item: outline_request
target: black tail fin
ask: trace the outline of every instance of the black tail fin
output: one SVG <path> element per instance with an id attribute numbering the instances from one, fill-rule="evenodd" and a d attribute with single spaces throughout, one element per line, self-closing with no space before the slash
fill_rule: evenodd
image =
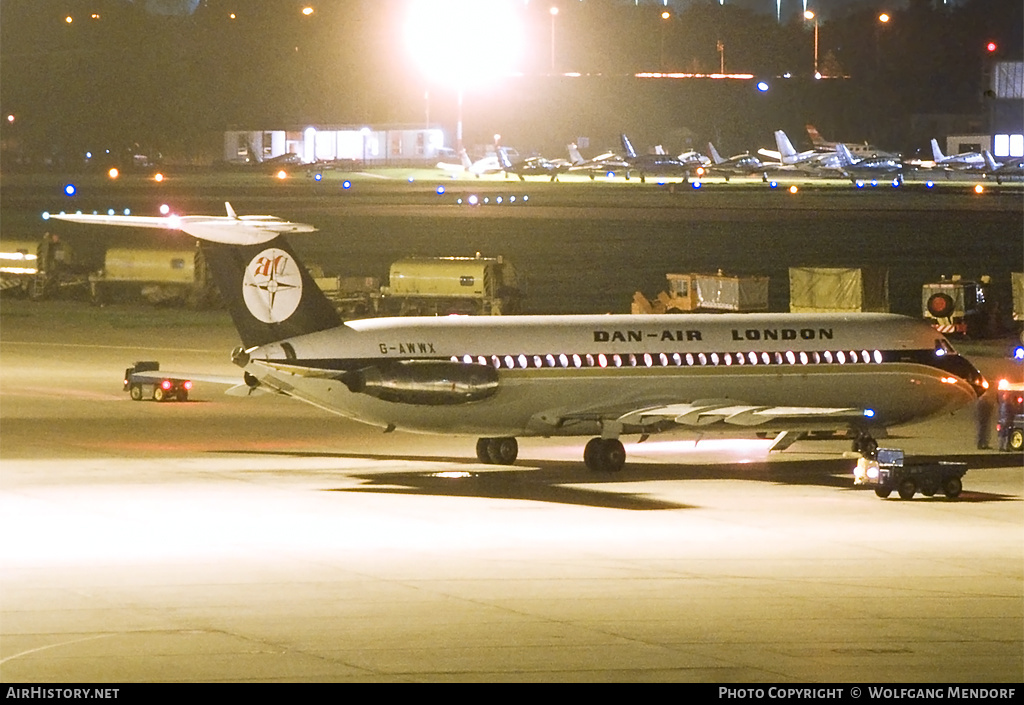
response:
<path id="1" fill-rule="evenodd" d="M 246 348 L 262 345 L 338 326 L 342 323 L 341 318 L 282 236 L 278 236 L 267 242 L 254 245 L 236 245 L 201 240 L 200 245 L 217 286 Z"/>

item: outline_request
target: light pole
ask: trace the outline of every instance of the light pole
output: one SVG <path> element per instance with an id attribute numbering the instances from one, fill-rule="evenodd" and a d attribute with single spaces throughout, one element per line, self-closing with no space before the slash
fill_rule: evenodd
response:
<path id="1" fill-rule="evenodd" d="M 804 12 L 804 17 L 805 19 L 814 21 L 814 77 L 819 78 L 820 76 L 818 68 L 819 46 L 819 40 L 818 36 L 819 26 L 819 22 L 816 14 L 812 11 L 809 10 Z"/>
<path id="2" fill-rule="evenodd" d="M 665 29 L 671 17 L 671 13 L 667 11 L 663 11 L 660 16 L 662 21 L 660 36 L 660 52 L 659 61 L 660 65 L 659 68 L 663 73 L 665 70 Z"/>
<path id="3" fill-rule="evenodd" d="M 552 74 L 555 70 L 555 19 L 559 12 L 559 8 L 555 6 L 552 6 L 549 11 L 551 16 L 551 44 L 550 67 Z"/>
<path id="4" fill-rule="evenodd" d="M 883 12 L 878 15 L 878 23 L 875 27 L 876 55 L 876 70 L 880 68 L 881 59 L 880 38 L 882 28 L 887 25 L 891 18 L 887 13 Z"/>

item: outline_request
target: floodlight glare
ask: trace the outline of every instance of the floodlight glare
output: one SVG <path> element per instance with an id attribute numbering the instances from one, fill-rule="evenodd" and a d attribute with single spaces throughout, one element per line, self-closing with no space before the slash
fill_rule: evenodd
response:
<path id="1" fill-rule="evenodd" d="M 406 47 L 414 62 L 431 80 L 461 88 L 473 83 L 491 79 L 498 75 L 511 73 L 519 60 L 522 49 L 523 29 L 516 3 L 509 0 L 411 0 L 404 29 Z M 496 49 L 494 40 L 500 27 L 502 41 L 500 49 Z M 437 37 L 456 37 L 459 41 L 439 41 Z"/>

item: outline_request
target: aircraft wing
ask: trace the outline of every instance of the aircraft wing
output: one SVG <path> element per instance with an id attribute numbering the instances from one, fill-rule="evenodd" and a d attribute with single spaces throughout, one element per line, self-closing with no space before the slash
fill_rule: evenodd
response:
<path id="1" fill-rule="evenodd" d="M 53 219 L 88 224 L 107 225 L 127 227 L 149 228 L 175 230 L 181 230 L 179 220 L 169 216 L 144 216 L 87 214 L 77 213 L 72 214 L 61 213 L 49 215 Z"/>

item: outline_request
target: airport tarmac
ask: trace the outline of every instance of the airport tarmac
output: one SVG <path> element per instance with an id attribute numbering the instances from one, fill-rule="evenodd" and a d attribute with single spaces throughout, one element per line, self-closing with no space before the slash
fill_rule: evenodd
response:
<path id="1" fill-rule="evenodd" d="M 233 331 L 222 313 L 194 314 L 187 337 L 173 327 L 173 311 L 112 318 L 67 304 L 4 303 L 0 349 L 0 678 L 3 682 L 472 681 L 910 682 L 914 684 L 1024 681 L 1024 481 L 1020 456 L 975 450 L 972 410 L 907 429 L 889 442 L 915 453 L 941 454 L 970 462 L 961 499 L 882 500 L 853 485 L 846 441 L 803 443 L 768 458 L 766 441 L 681 441 L 668 437 L 627 443 L 629 462 L 621 475 L 595 476 L 581 462 L 583 439 L 524 439 L 514 468 L 479 465 L 470 438 L 387 434 L 284 399 L 227 397 L 215 386 L 198 383 L 188 403 L 132 402 L 121 389 L 120 373 L 136 359 L 158 359 L 164 367 L 232 374 Z M 972 357 L 989 377 L 1013 370 L 1006 360 Z"/>

